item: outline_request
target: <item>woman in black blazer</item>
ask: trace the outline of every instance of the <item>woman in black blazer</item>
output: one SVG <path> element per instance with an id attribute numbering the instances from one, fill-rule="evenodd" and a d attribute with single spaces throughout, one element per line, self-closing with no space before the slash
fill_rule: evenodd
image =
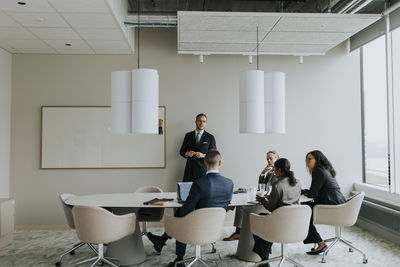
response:
<path id="1" fill-rule="evenodd" d="M 345 203 L 346 201 L 335 178 L 336 173 L 332 165 L 322 152 L 315 150 L 306 154 L 306 164 L 308 169 L 312 176 L 312 180 L 310 188 L 302 191 L 303 194 L 308 197 L 314 199 L 314 201 L 306 203 L 312 208 L 314 205 L 321 204 L 336 205 Z M 313 218 L 311 217 L 308 235 L 303 242 L 304 244 L 315 243 L 319 244 L 317 248 L 313 248 L 306 254 L 316 255 L 326 250 L 327 246 L 317 231 L 313 223 Z"/>

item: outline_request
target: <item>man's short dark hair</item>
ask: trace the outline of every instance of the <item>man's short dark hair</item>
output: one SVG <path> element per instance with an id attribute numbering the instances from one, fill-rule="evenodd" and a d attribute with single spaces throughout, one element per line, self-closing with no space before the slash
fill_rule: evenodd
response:
<path id="1" fill-rule="evenodd" d="M 207 120 L 207 116 L 203 113 L 199 113 L 201 114 L 196 115 L 196 120 L 197 122 L 198 118 L 204 116 Z"/>
<path id="2" fill-rule="evenodd" d="M 221 155 L 217 149 L 211 149 L 206 153 L 205 160 L 207 164 L 207 165 L 211 166 L 215 166 L 221 159 Z"/>

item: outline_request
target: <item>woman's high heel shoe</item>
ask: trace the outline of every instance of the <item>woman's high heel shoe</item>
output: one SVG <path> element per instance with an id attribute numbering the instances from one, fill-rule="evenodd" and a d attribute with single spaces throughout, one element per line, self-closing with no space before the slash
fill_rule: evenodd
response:
<path id="1" fill-rule="evenodd" d="M 324 245 L 322 248 L 318 249 L 312 249 L 311 251 L 305 252 L 309 255 L 317 255 L 326 251 L 327 247 L 327 245 Z"/>

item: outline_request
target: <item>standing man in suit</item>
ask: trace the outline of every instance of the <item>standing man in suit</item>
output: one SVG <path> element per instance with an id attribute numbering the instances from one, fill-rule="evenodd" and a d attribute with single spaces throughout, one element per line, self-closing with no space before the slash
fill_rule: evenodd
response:
<path id="1" fill-rule="evenodd" d="M 213 135 L 205 131 L 205 127 L 207 122 L 207 116 L 203 113 L 201 113 L 196 116 L 195 125 L 196 123 L 196 130 L 186 133 L 183 143 L 180 150 L 180 155 L 187 159 L 184 173 L 183 182 L 190 182 L 195 180 L 200 177 L 204 176 L 206 172 L 206 167 L 204 163 L 204 158 L 209 149 L 216 149 L 216 143 L 215 139 Z"/>
<path id="2" fill-rule="evenodd" d="M 210 149 L 207 153 L 204 159 L 207 171 L 206 175 L 194 181 L 186 201 L 182 207 L 178 208 L 174 215 L 177 217 L 183 217 L 196 209 L 215 207 L 221 207 L 226 209 L 232 198 L 233 188 L 233 184 L 232 180 L 225 177 L 220 174 L 219 169 L 221 165 L 221 156 L 217 149 Z M 170 237 L 165 233 L 161 236 L 151 235 L 150 241 L 153 242 L 155 249 L 160 252 L 165 243 Z M 186 250 L 186 244 L 176 241 L 176 253 L 177 257 L 174 262 L 170 262 L 168 266 L 174 266 L 176 262 L 182 261 Z M 176 267 L 181 267 L 186 266 L 182 263 L 178 263 Z"/>

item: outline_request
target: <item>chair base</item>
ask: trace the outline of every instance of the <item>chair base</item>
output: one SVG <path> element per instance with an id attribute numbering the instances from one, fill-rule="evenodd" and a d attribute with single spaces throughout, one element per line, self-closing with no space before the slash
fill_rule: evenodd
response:
<path id="1" fill-rule="evenodd" d="M 337 226 L 335 228 L 336 237 L 325 240 L 325 242 L 332 242 L 328 247 L 324 253 L 322 255 L 321 263 L 325 263 L 326 262 L 325 258 L 330 250 L 336 243 L 340 242 L 348 246 L 349 248 L 349 252 L 353 252 L 353 250 L 355 250 L 363 255 L 363 263 L 367 265 L 368 261 L 366 254 L 359 249 L 354 246 L 353 246 L 351 242 L 341 238 L 341 227 Z"/>
<path id="2" fill-rule="evenodd" d="M 304 267 L 303 265 L 297 262 L 293 259 L 289 257 L 289 256 L 285 254 L 284 246 L 285 245 L 281 244 L 281 255 L 273 258 L 256 263 L 255 267 L 256 266 L 260 265 L 258 264 L 263 264 L 272 262 L 279 261 L 278 267 L 280 267 L 283 265 L 284 261 L 288 261 L 292 263 L 295 267 Z"/>
<path id="3" fill-rule="evenodd" d="M 216 261 L 208 260 L 206 263 L 206 261 L 201 258 L 201 249 L 200 245 L 196 245 L 195 247 L 196 251 L 196 256 L 194 257 L 188 258 L 181 261 L 177 261 L 174 266 L 176 267 L 178 263 L 184 263 L 189 262 L 189 264 L 185 267 L 189 267 L 193 266 L 196 262 L 198 262 L 207 267 L 211 267 L 210 266 L 207 262 L 215 264 L 215 266 L 219 266 L 218 265 Z"/>
<path id="4" fill-rule="evenodd" d="M 76 250 L 81 247 L 85 245 L 85 244 L 88 245 L 91 250 L 96 254 L 98 254 L 97 250 L 95 248 L 92 244 L 83 242 L 78 242 L 80 243 L 75 244 L 72 248 L 68 250 L 61 255 L 59 261 L 54 265 L 59 266 L 63 265 L 62 264 L 62 260 L 64 256 L 68 254 L 73 255 L 75 254 L 75 250 Z"/>
<path id="5" fill-rule="evenodd" d="M 104 257 L 104 246 L 103 244 L 99 244 L 98 247 L 98 252 L 96 257 L 91 257 L 93 258 L 86 259 L 75 264 L 75 266 L 91 262 L 93 262 L 90 266 L 90 267 L 94 267 L 95 266 L 99 263 L 105 263 L 109 265 L 109 266 L 118 267 L 119 267 L 119 261 L 118 259 L 109 257 Z M 113 261 L 114 261 L 118 262 L 118 265 L 112 262 Z"/>

